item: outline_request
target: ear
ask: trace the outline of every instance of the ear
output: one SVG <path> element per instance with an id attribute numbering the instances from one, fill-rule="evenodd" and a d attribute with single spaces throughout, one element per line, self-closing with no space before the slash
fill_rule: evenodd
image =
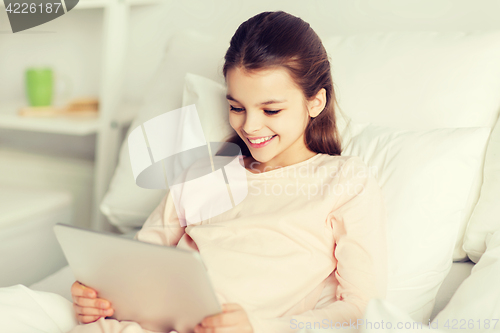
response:
<path id="1" fill-rule="evenodd" d="M 314 118 L 316 117 L 322 112 L 326 105 L 327 100 L 326 96 L 326 92 L 325 88 L 321 88 L 317 94 L 311 100 L 307 101 L 307 106 L 309 114 L 310 117 Z"/>

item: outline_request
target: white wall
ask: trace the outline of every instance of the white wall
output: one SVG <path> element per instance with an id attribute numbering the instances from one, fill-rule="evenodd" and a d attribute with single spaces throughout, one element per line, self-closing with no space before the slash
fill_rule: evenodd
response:
<path id="1" fill-rule="evenodd" d="M 37 27 L 24 31 L 12 34 L 5 9 L 0 7 L 0 102 L 6 99 L 24 100 L 25 96 L 24 91 L 24 71 L 26 67 L 36 65 L 48 65 L 54 68 L 56 72 L 68 75 L 73 83 L 73 95 L 97 95 L 99 90 L 101 51 L 101 37 L 100 32 L 102 27 L 103 9 L 74 10 L 54 20 Z"/>

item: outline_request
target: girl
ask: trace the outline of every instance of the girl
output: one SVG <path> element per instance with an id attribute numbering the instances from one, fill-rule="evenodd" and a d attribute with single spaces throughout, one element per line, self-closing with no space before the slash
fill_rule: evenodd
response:
<path id="1" fill-rule="evenodd" d="M 376 179 L 369 174 L 367 165 L 357 156 L 342 156 L 334 109 L 335 98 L 328 56 L 319 38 L 306 21 L 281 11 L 258 14 L 241 24 L 232 38 L 225 57 L 223 73 L 226 80 L 230 124 L 236 133 L 226 141 L 239 144 L 243 154 L 249 189 L 247 197 L 238 205 L 224 213 L 195 224 L 181 225 L 171 194 L 165 197 L 134 238 L 141 241 L 199 251 L 223 308 L 223 313 L 205 318 L 196 328 L 195 332 L 295 332 L 302 328 L 355 328 L 369 300 L 385 297 L 387 273 L 386 230 L 386 216 L 382 195 Z M 99 325 L 102 330 L 121 331 L 126 323 L 103 319 L 113 313 L 109 301 L 97 298 L 96 291 L 75 282 L 72 291 L 77 319 L 83 323 L 98 322 L 83 326 Z M 223 227 L 209 229 L 206 225 Z"/>

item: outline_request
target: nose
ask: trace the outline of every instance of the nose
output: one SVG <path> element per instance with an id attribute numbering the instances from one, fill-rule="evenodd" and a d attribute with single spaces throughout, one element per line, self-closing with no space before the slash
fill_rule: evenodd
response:
<path id="1" fill-rule="evenodd" d="M 244 124 L 243 124 L 242 128 L 244 132 L 250 135 L 254 133 L 258 133 L 259 131 L 263 126 L 263 121 L 261 117 L 258 112 L 247 112 L 245 116 Z"/>

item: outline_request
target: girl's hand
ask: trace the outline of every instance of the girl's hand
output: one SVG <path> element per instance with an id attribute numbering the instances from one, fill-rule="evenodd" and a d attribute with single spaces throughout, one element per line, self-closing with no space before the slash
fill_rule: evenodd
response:
<path id="1" fill-rule="evenodd" d="M 253 333 L 253 329 L 245 311 L 239 304 L 232 303 L 222 304 L 223 313 L 218 314 L 211 316 L 205 317 L 200 324 L 196 325 L 194 329 L 196 333 L 232 333 L 230 332 L 239 333 Z"/>
<path id="2" fill-rule="evenodd" d="M 85 286 L 77 281 L 71 286 L 71 291 L 73 302 L 73 307 L 75 311 L 76 317 L 79 323 L 84 324 L 90 323 L 95 321 L 102 317 L 111 316 L 114 312 L 109 301 L 101 298 L 97 298 L 97 292 L 93 289 Z"/>

